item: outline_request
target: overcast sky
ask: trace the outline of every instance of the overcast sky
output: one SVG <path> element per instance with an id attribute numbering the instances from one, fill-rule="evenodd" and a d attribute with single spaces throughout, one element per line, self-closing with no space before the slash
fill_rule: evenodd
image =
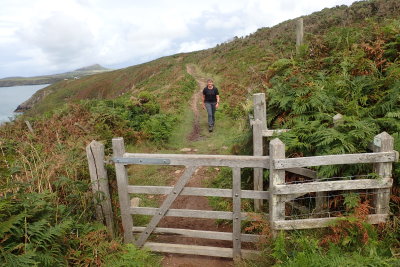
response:
<path id="1" fill-rule="evenodd" d="M 200 1 L 178 0 L 65 0 L 0 0 L 0 78 L 12 76 L 32 76 L 65 72 L 97 63 L 109 68 L 121 68 L 138 64 L 164 56 L 182 52 L 188 52 L 212 47 L 236 36 L 245 36 L 262 27 L 271 27 L 283 21 L 312 13 L 321 9 L 338 5 L 351 5 L 355 0 L 204 0 Z"/>

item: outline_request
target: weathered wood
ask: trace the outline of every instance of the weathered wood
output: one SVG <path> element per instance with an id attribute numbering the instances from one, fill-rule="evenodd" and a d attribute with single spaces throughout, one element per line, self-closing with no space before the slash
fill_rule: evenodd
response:
<path id="1" fill-rule="evenodd" d="M 233 257 L 236 258 L 240 258 L 241 256 L 241 177 L 240 168 L 234 168 L 232 169 L 233 173 L 233 187 L 232 191 L 233 205 L 233 219 L 232 217 L 233 223 L 233 234 L 232 238 L 233 242 Z"/>
<path id="2" fill-rule="evenodd" d="M 392 152 L 363 153 L 357 154 L 348 154 L 334 155 L 318 156 L 295 158 L 277 159 L 272 161 L 271 163 L 275 169 L 283 169 L 303 167 L 313 166 L 332 165 L 347 164 L 370 163 L 385 163 L 394 162 L 396 159 L 396 154 L 393 150 Z"/>
<path id="3" fill-rule="evenodd" d="M 183 217 L 202 218 L 215 219 L 219 219 L 232 220 L 233 212 L 218 211 L 200 210 L 178 209 L 169 209 L 165 215 L 166 216 Z M 131 208 L 130 211 L 131 214 L 154 215 L 158 212 L 158 208 L 144 207 L 138 207 L 134 208 Z M 254 216 L 250 216 L 245 212 L 241 212 L 241 216 L 243 220 L 255 221 L 257 220 Z"/>
<path id="4" fill-rule="evenodd" d="M 125 164 L 115 163 L 116 175 L 117 179 L 118 191 L 120 207 L 122 223 L 123 228 L 124 232 L 124 243 L 133 243 L 134 239 L 131 229 L 133 225 L 133 220 L 131 215 L 129 211 L 130 207 L 130 199 L 127 191 L 128 181 L 128 177 L 126 169 L 124 165 Z M 125 152 L 124 141 L 122 137 L 118 138 L 112 138 L 113 156 L 116 157 L 122 157 Z"/>
<path id="5" fill-rule="evenodd" d="M 275 135 L 275 134 L 279 134 L 284 133 L 290 131 L 290 129 L 277 129 L 275 130 L 267 129 L 262 131 L 262 135 L 265 137 L 271 137 Z"/>
<path id="6" fill-rule="evenodd" d="M 300 18 L 297 20 L 296 29 L 296 49 L 297 55 L 300 51 L 300 46 L 303 45 L 304 34 L 303 19 L 304 18 Z"/>
<path id="7" fill-rule="evenodd" d="M 145 230 L 141 234 L 135 243 L 140 248 L 146 241 L 149 236 L 171 206 L 172 204 L 179 195 L 193 174 L 197 167 L 193 166 L 189 166 L 185 171 L 178 181 L 174 187 L 172 191 L 167 197 L 155 215 L 148 224 Z"/>
<path id="8" fill-rule="evenodd" d="M 263 142 L 262 129 L 263 125 L 261 120 L 257 118 L 254 122 L 253 125 L 253 155 L 256 156 L 262 156 L 263 154 Z M 254 168 L 254 176 L 253 178 L 254 190 L 261 191 L 263 190 L 263 168 Z M 262 208 L 263 204 L 262 200 L 256 199 L 254 199 L 254 208 L 256 212 L 260 211 Z"/>
<path id="9" fill-rule="evenodd" d="M 181 235 L 185 237 L 198 238 L 210 239 L 221 240 L 232 241 L 233 235 L 231 232 L 221 232 L 213 231 L 193 230 L 188 229 L 168 228 L 162 228 L 156 227 L 153 231 L 153 233 L 162 234 L 166 234 Z M 241 234 L 241 242 L 251 242 L 255 243 L 260 241 L 261 236 L 252 234 Z M 132 230 L 135 233 L 139 233 L 144 231 L 146 227 L 133 227 Z"/>
<path id="10" fill-rule="evenodd" d="M 233 248 L 209 247 L 210 246 L 187 245 L 162 243 L 146 242 L 143 246 L 153 251 L 167 253 L 190 254 L 195 255 L 208 256 L 229 258 L 233 258 Z M 252 258 L 259 254 L 259 251 L 246 250 L 242 250 L 242 254 L 244 258 Z"/>
<path id="11" fill-rule="evenodd" d="M 270 192 L 273 191 L 273 194 L 296 194 L 314 192 L 344 190 L 368 189 L 385 188 L 390 188 L 393 183 L 393 179 L 389 178 L 384 178 L 382 179 L 360 179 L 356 180 L 334 181 L 314 182 L 299 184 L 277 185 L 272 189 L 270 189 Z"/>
<path id="12" fill-rule="evenodd" d="M 313 179 L 316 179 L 317 177 L 317 172 L 306 168 L 288 168 L 290 169 L 285 169 L 286 171 L 300 175 Z"/>
<path id="13" fill-rule="evenodd" d="M 277 233 L 275 228 L 273 226 L 273 222 L 276 221 L 284 220 L 285 216 L 285 202 L 280 201 L 280 197 L 275 194 L 275 187 L 280 185 L 285 182 L 285 170 L 277 170 L 273 168 L 273 161 L 284 158 L 285 156 L 285 145 L 280 139 L 276 138 L 271 141 L 269 145 L 270 155 L 270 167 L 271 165 L 270 174 L 270 190 L 269 207 L 270 221 L 272 224 L 272 233 L 275 238 Z"/>
<path id="14" fill-rule="evenodd" d="M 380 189 L 376 190 L 376 195 L 374 195 L 374 201 L 373 199 L 376 214 L 388 214 L 389 212 L 390 191 L 389 187 L 384 189 Z M 374 137 L 374 152 L 387 152 L 393 150 L 394 142 L 394 138 L 387 133 L 383 132 Z M 385 178 L 390 178 L 392 175 L 392 163 L 377 163 L 373 165 L 374 169 L 374 172 Z"/>
<path id="15" fill-rule="evenodd" d="M 344 217 L 331 217 L 329 218 L 304 219 L 296 220 L 285 220 L 277 221 L 273 222 L 274 229 L 281 230 L 307 229 L 328 227 L 337 220 Z M 385 222 L 388 217 L 388 214 L 375 214 L 367 216 L 367 221 L 371 224 L 376 224 L 380 223 Z"/>
<path id="16" fill-rule="evenodd" d="M 89 165 L 89 171 L 91 179 L 92 189 L 94 196 L 94 202 L 96 211 L 96 215 L 97 219 L 103 223 L 105 222 L 108 231 L 111 236 L 114 236 L 113 214 L 108 181 L 107 174 L 106 170 L 104 166 L 104 145 L 100 143 L 93 140 L 86 148 L 86 152 Z"/>
<path id="17" fill-rule="evenodd" d="M 34 133 L 34 131 L 29 121 L 27 120 L 25 120 L 25 124 L 26 124 L 29 130 L 33 135 Z"/>
<path id="18" fill-rule="evenodd" d="M 207 188 L 185 187 L 182 191 L 180 195 L 193 196 L 208 196 L 223 197 L 232 198 L 232 189 Z M 128 193 L 145 194 L 168 194 L 172 192 L 173 187 L 169 186 L 128 186 L 127 189 Z M 242 190 L 242 198 L 259 199 L 268 199 L 269 195 L 269 191 L 260 191 L 246 190 Z"/>
<path id="19" fill-rule="evenodd" d="M 263 93 L 256 93 L 258 94 L 253 94 L 253 101 L 254 119 L 257 120 L 257 119 L 261 121 L 262 124 L 261 125 L 263 130 L 268 128 L 267 127 L 266 120 L 267 122 L 266 113 L 266 107 L 265 94 Z"/>
<path id="20" fill-rule="evenodd" d="M 114 162 L 125 161 L 120 163 L 125 165 L 133 163 L 125 163 L 131 159 L 166 159 L 170 160 L 170 164 L 161 164 L 157 163 L 156 165 L 172 165 L 195 166 L 216 166 L 214 167 L 223 166 L 228 167 L 251 168 L 269 168 L 269 156 L 245 156 L 223 155 L 204 155 L 182 154 L 155 154 L 133 153 L 126 153 L 121 157 L 114 157 L 113 160 Z M 147 165 L 153 165 L 146 163 L 134 163 L 140 165 L 140 164 Z"/>

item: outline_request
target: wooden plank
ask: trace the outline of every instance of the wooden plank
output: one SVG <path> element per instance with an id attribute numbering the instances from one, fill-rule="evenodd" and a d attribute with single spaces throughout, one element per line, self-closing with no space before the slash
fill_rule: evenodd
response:
<path id="1" fill-rule="evenodd" d="M 283 220 L 274 222 L 274 229 L 281 230 L 307 229 L 320 228 L 329 227 L 334 221 L 344 217 L 331 217 L 329 218 L 304 219 L 298 220 Z M 369 216 L 368 214 L 367 221 L 372 224 L 376 224 L 384 222 L 387 220 L 388 216 L 387 214 L 374 214 Z"/>
<path id="2" fill-rule="evenodd" d="M 297 184 L 279 185 L 274 186 L 272 190 L 274 194 L 295 194 L 313 192 L 329 191 L 344 190 L 367 189 L 386 188 L 390 188 L 393 183 L 393 179 L 389 178 L 384 178 L 382 179 L 360 179 L 356 180 L 336 181 L 313 182 L 301 184 Z"/>
<path id="3" fill-rule="evenodd" d="M 290 169 L 285 169 L 286 171 L 300 175 L 313 179 L 316 179 L 317 177 L 317 172 L 306 168 L 288 168 Z"/>
<path id="4" fill-rule="evenodd" d="M 182 191 L 180 195 L 195 196 L 208 196 L 223 197 L 232 198 L 232 189 L 205 188 L 189 187 L 185 187 Z M 172 191 L 173 187 L 169 186 L 128 186 L 127 189 L 128 193 L 145 194 L 168 194 Z M 242 198 L 261 199 L 268 199 L 269 195 L 269 191 L 260 191 L 246 190 L 242 190 Z"/>
<path id="5" fill-rule="evenodd" d="M 232 220 L 233 212 L 219 211 L 198 210 L 180 209 L 169 209 L 165 215 L 165 216 L 188 217 L 196 218 L 200 218 L 219 219 Z M 138 207 L 134 208 L 131 208 L 130 211 L 131 214 L 154 215 L 158 212 L 158 208 L 144 207 Z M 242 211 L 241 216 L 243 220 L 256 221 L 252 216 L 248 216 L 248 213 Z"/>
<path id="6" fill-rule="evenodd" d="M 389 213 L 390 189 L 386 188 L 384 189 L 376 189 L 376 195 L 374 195 L 373 204 L 375 208 L 375 212 L 378 214 L 385 214 Z M 394 138 L 387 133 L 383 131 L 382 133 L 374 137 L 374 152 L 387 152 L 393 150 L 394 142 Z M 392 175 L 392 163 L 377 163 L 373 165 L 374 172 L 385 178 L 390 178 Z"/>
<path id="7" fill-rule="evenodd" d="M 133 225 L 133 220 L 131 215 L 129 211 L 130 207 L 130 198 L 127 191 L 128 177 L 126 169 L 123 164 L 115 163 L 118 191 L 119 201 L 121 212 L 121 216 L 124 233 L 124 243 L 132 243 L 134 240 L 133 235 L 131 229 Z M 121 157 L 125 152 L 124 142 L 123 138 L 119 137 L 119 138 L 112 138 L 113 156 L 116 157 Z"/>
<path id="8" fill-rule="evenodd" d="M 267 129 L 262 131 L 262 135 L 265 137 L 271 137 L 275 135 L 275 134 L 279 134 L 284 133 L 290 131 L 290 129 L 277 129 L 273 130 L 271 129 Z"/>
<path id="9" fill-rule="evenodd" d="M 262 156 L 263 154 L 263 142 L 262 129 L 263 125 L 261 120 L 260 119 L 256 117 L 257 119 L 254 121 L 253 126 L 253 155 L 256 156 Z M 253 182 L 254 190 L 261 191 L 263 190 L 263 168 L 254 168 L 253 173 Z M 257 212 L 261 211 L 263 203 L 262 200 L 256 199 L 254 199 L 254 210 Z"/>
<path id="10" fill-rule="evenodd" d="M 102 223 L 103 223 L 104 219 L 104 215 L 102 211 L 102 208 L 98 200 L 97 194 L 98 196 L 100 189 L 100 187 L 98 181 L 98 177 L 95 159 L 95 157 L 92 151 L 90 146 L 93 142 L 92 140 L 92 143 L 87 146 L 86 147 L 86 152 L 88 163 L 89 172 L 91 180 L 92 191 L 94 196 L 94 202 L 96 213 L 96 219 Z"/>
<path id="11" fill-rule="evenodd" d="M 267 129 L 267 125 L 266 120 L 267 122 L 266 113 L 266 108 L 265 93 L 255 93 L 257 94 L 253 94 L 253 103 L 254 119 L 257 120 L 257 119 L 261 121 L 261 128 L 264 129 L 262 130 Z"/>
<path id="12" fill-rule="evenodd" d="M 170 160 L 170 164 L 155 164 L 158 165 L 173 165 L 196 166 L 224 166 L 228 167 L 251 168 L 269 168 L 269 156 L 246 156 L 224 155 L 211 155 L 177 154 L 156 154 L 134 153 L 126 153 L 121 157 L 114 157 L 112 161 L 117 162 L 118 160 L 141 159 L 166 159 Z M 152 165 L 147 163 L 134 163 L 140 165 Z M 120 163 L 126 165 L 132 163 Z"/>
<path id="13" fill-rule="evenodd" d="M 221 240 L 232 241 L 233 235 L 231 232 L 204 231 L 202 230 L 180 229 L 176 228 L 162 228 L 156 227 L 152 233 L 164 234 L 168 234 L 181 235 L 185 237 L 198 238 L 210 239 Z M 255 243 L 260 241 L 261 236 L 252 234 L 241 234 L 241 242 L 251 242 Z M 135 233 L 139 233 L 144 231 L 146 227 L 133 227 L 132 230 Z"/>
<path id="14" fill-rule="evenodd" d="M 233 224 L 233 234 L 232 238 L 233 244 L 233 258 L 241 258 L 241 177 L 240 168 L 234 168 L 232 169 L 233 173 L 233 188 L 232 192 L 233 204 L 233 212 L 232 216 Z"/>
<path id="15" fill-rule="evenodd" d="M 270 220 L 272 227 L 272 235 L 276 238 L 277 232 L 273 226 L 273 222 L 276 221 L 284 220 L 285 216 L 285 202 L 282 202 L 280 198 L 272 189 L 274 189 L 281 184 L 285 183 L 285 170 L 279 170 L 272 168 L 270 170 L 270 177 L 269 186 L 270 184 L 269 213 Z M 271 163 L 275 160 L 285 158 L 285 146 L 283 142 L 277 138 L 276 138 L 271 141 L 269 145 L 270 155 L 270 161 L 271 167 L 273 166 Z"/>
<path id="16" fill-rule="evenodd" d="M 101 222 L 105 221 L 109 235 L 110 234 L 113 238 L 114 236 L 113 214 L 107 174 L 104 164 L 104 145 L 100 143 L 93 140 L 86 148 L 86 151 L 89 164 L 89 169 L 91 180 L 92 186 L 92 190 L 94 194 L 94 201 L 96 209 L 97 217 Z"/>
<path id="17" fill-rule="evenodd" d="M 300 46 L 303 45 L 304 31 L 303 22 L 303 18 L 299 18 L 297 21 L 296 26 L 296 53 L 299 54 L 300 52 Z"/>
<path id="18" fill-rule="evenodd" d="M 392 151 L 392 152 L 365 153 L 355 154 L 328 155 L 324 156 L 303 157 L 299 158 L 295 158 L 277 159 L 271 162 L 275 169 L 283 169 L 314 166 L 331 165 L 348 164 L 369 163 L 392 162 L 396 161 L 396 153 Z"/>
<path id="19" fill-rule="evenodd" d="M 185 171 L 177 182 L 172 191 L 167 197 L 162 204 L 147 226 L 145 230 L 141 234 L 135 243 L 140 248 L 146 241 L 154 229 L 167 212 L 170 207 L 175 200 L 180 194 L 182 190 L 185 186 L 193 174 L 197 167 L 195 166 L 188 166 Z"/>
<path id="20" fill-rule="evenodd" d="M 206 256 L 220 257 L 229 258 L 233 258 L 233 249 L 231 248 L 211 247 L 207 246 L 189 245 L 162 243 L 145 242 L 144 247 L 149 249 L 153 251 L 167 253 L 188 254 Z M 259 252 L 250 250 L 242 250 L 243 258 L 252 258 L 259 254 Z"/>

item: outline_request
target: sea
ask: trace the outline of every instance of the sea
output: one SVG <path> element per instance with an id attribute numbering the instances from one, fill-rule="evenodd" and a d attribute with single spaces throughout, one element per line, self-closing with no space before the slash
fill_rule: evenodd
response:
<path id="1" fill-rule="evenodd" d="M 48 83 L 43 85 L 30 85 L 22 86 L 4 87 L 0 87 L 0 124 L 9 121 L 13 120 L 19 113 L 14 113 L 14 110 L 22 103 L 27 100 L 37 91 L 49 85 Z"/>

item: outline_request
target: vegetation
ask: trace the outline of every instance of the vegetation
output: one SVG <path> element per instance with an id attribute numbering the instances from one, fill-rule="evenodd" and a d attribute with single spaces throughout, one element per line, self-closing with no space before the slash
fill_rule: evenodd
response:
<path id="1" fill-rule="evenodd" d="M 216 118 L 221 121 L 211 139 L 202 131 L 204 138 L 189 143 L 201 153 L 228 153 L 219 149 L 225 145 L 234 154 L 250 154 L 251 135 L 247 129 L 247 114 L 251 109 L 248 98 L 255 92 L 266 92 L 268 104 L 268 124 L 270 128 L 290 128 L 291 131 L 280 136 L 287 146 L 287 155 L 291 157 L 315 155 L 366 152 L 373 137 L 384 130 L 395 138 L 395 149 L 400 152 L 400 64 L 400 37 L 399 2 L 395 0 L 360 1 L 348 8 L 344 6 L 322 10 L 304 18 L 307 41 L 296 55 L 293 39 L 294 20 L 288 21 L 271 28 L 264 28 L 249 36 L 221 44 L 212 49 L 162 58 L 145 64 L 82 78 L 75 81 L 62 81 L 47 88 L 42 92 L 45 97 L 22 118 L 0 126 L 0 266 L 90 266 L 156 266 L 160 264 L 160 257 L 121 243 L 120 237 L 113 239 L 107 235 L 105 227 L 95 222 L 84 148 L 93 139 L 103 142 L 109 156 L 112 137 L 123 136 L 131 151 L 175 151 L 188 143 L 186 136 L 191 129 L 193 116 L 187 104 L 197 87 L 195 78 L 187 73 L 186 66 L 191 65 L 215 79 L 223 94 L 223 102 Z M 364 221 L 370 210 L 370 202 L 350 194 L 345 196 L 340 203 L 346 210 L 347 218 L 339 220 L 326 230 L 280 233 L 277 239 L 260 244 L 264 253 L 263 257 L 255 261 L 239 263 L 248 266 L 272 265 L 281 266 L 390 266 L 399 265 L 400 167 L 397 162 L 393 171 L 395 181 L 391 197 L 391 219 L 386 225 L 372 226 Z M 149 184 L 154 182 L 168 184 L 168 179 L 177 169 L 137 169 L 130 170 L 142 178 L 138 183 Z M 372 173 L 372 168 L 363 166 L 316 168 L 320 177 L 342 176 Z M 217 178 L 209 182 L 211 186 L 229 188 L 231 181 L 230 169 L 221 169 Z M 107 164 L 114 212 L 118 213 L 118 205 L 113 167 Z M 243 225 L 244 230 L 270 235 L 267 222 Z M 242 188 L 252 188 L 252 170 L 244 170 Z M 228 201 L 215 198 L 211 202 L 220 209 L 227 209 L 231 207 Z M 23 119 L 29 118 L 35 129 L 34 133 L 27 132 Z M 345 116 L 340 124 L 334 126 L 332 118 L 337 112 Z M 251 202 L 244 202 L 244 209 L 251 210 Z M 156 204 L 155 200 L 145 199 L 149 205 Z"/>

